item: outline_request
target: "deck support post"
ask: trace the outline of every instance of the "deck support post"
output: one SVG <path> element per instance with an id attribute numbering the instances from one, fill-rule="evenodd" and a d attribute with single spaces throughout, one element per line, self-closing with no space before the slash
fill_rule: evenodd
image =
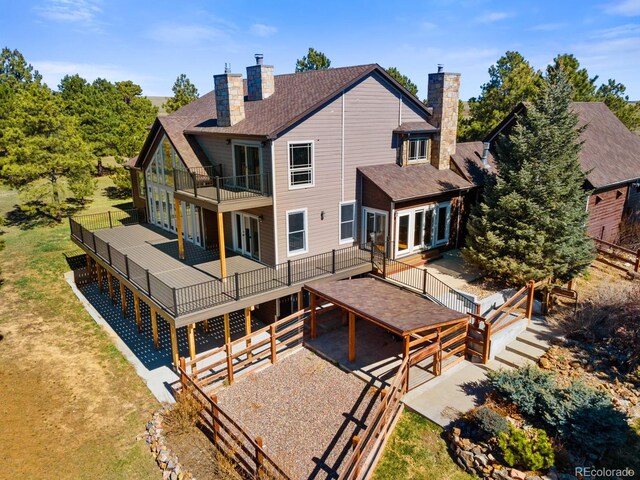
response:
<path id="1" fill-rule="evenodd" d="M 410 346 L 410 336 L 406 334 L 403 338 L 403 360 L 407 358 L 409 356 Z"/>
<path id="2" fill-rule="evenodd" d="M 113 277 L 111 273 L 112 272 L 107 271 L 107 276 L 108 288 L 110 300 L 113 305 L 114 302 L 114 296 Z"/>
<path id="3" fill-rule="evenodd" d="M 247 307 L 244 309 L 245 319 L 245 335 L 248 336 L 250 335 L 252 330 L 251 319 L 251 307 Z M 246 348 L 249 348 L 251 345 L 251 338 L 247 338 L 246 343 Z M 247 354 L 247 358 L 251 358 L 252 355 L 250 351 Z"/>
<path id="4" fill-rule="evenodd" d="M 219 252 L 220 260 L 221 278 L 223 279 L 227 276 L 225 244 L 223 212 L 217 212 L 217 222 L 218 236 Z"/>
<path id="5" fill-rule="evenodd" d="M 225 313 L 224 316 L 224 334 L 225 344 L 230 342 L 231 340 L 230 335 L 230 320 L 229 313 Z"/>
<path id="6" fill-rule="evenodd" d="M 86 253 L 87 270 L 90 278 L 91 278 L 92 280 L 93 276 L 92 259 L 90 255 Z"/>
<path id="7" fill-rule="evenodd" d="M 190 359 L 193 361 L 196 356 L 195 333 L 195 325 L 196 324 L 192 323 L 187 325 L 188 346 Z"/>
<path id="8" fill-rule="evenodd" d="M 310 293 L 310 335 L 311 339 L 315 339 L 317 335 L 317 321 L 316 314 L 317 302 L 317 298 L 314 293 Z"/>
<path id="9" fill-rule="evenodd" d="M 171 339 L 172 357 L 174 366 L 177 368 L 179 364 L 179 352 L 176 328 L 174 324 L 170 322 L 170 333 Z"/>
<path id="10" fill-rule="evenodd" d="M 204 319 L 206 320 L 203 320 L 203 328 L 204 332 L 208 333 L 209 331 L 209 323 L 208 319 Z"/>
<path id="11" fill-rule="evenodd" d="M 349 362 L 354 362 L 356 358 L 356 342 L 355 315 L 353 312 L 349 312 L 349 328 L 348 326 L 349 334 L 349 343 L 348 354 Z"/>
<path id="12" fill-rule="evenodd" d="M 157 314 L 156 309 L 152 306 L 150 306 L 150 311 L 152 331 L 155 349 L 158 350 L 160 347 L 159 342 L 157 322 Z"/>
<path id="13" fill-rule="evenodd" d="M 185 256 L 184 250 L 183 227 L 182 215 L 181 208 L 181 201 L 175 198 L 175 193 L 174 195 L 174 201 L 176 220 L 176 224 L 178 243 L 178 254 L 180 260 L 184 260 Z"/>
<path id="14" fill-rule="evenodd" d="M 134 306 L 135 316 L 137 327 L 139 332 L 142 332 L 142 322 L 140 308 L 140 299 L 137 293 L 133 291 L 134 295 Z"/>
<path id="15" fill-rule="evenodd" d="M 119 286 L 121 303 L 122 313 L 125 318 L 127 315 L 127 305 L 126 292 L 126 288 L 123 282 L 119 280 Z"/>
<path id="16" fill-rule="evenodd" d="M 96 268 L 97 278 L 99 289 L 102 294 L 103 291 L 103 286 L 102 269 L 99 263 L 97 261 L 96 263 Z"/>
<path id="17" fill-rule="evenodd" d="M 298 310 L 302 310 L 304 308 L 303 304 L 304 302 L 303 291 L 302 289 L 298 292 L 297 297 L 297 308 Z"/>

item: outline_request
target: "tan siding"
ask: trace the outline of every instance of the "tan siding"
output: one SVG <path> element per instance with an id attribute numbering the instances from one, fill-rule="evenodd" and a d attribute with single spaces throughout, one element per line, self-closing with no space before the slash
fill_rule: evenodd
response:
<path id="1" fill-rule="evenodd" d="M 625 202 L 627 195 L 628 186 L 614 189 L 594 194 L 589 197 L 589 208 L 588 232 L 591 236 L 611 242 L 615 242 L 618 238 L 619 230 L 619 226 L 623 216 Z"/>
<path id="2" fill-rule="evenodd" d="M 223 169 L 223 177 L 234 176 L 233 153 L 233 143 L 237 142 L 242 144 L 242 140 L 229 139 L 233 142 L 227 145 L 227 139 L 203 136 L 196 136 L 195 138 L 209 160 L 214 164 L 221 164 Z M 270 148 L 267 142 L 264 147 L 261 147 L 262 153 L 262 166 L 265 173 L 271 172 Z M 247 141 L 246 143 L 254 144 L 257 142 L 251 142 Z"/>
<path id="3" fill-rule="evenodd" d="M 376 73 L 367 77 L 348 91 L 329 102 L 320 110 L 287 132 L 275 142 L 278 224 L 278 245 L 280 262 L 287 260 L 286 211 L 307 208 L 308 235 L 308 256 L 344 246 L 339 244 L 339 205 L 341 201 L 352 201 L 356 199 L 356 169 L 360 166 L 396 162 L 393 131 L 398 126 L 401 96 L 394 90 Z M 314 140 L 315 186 L 307 189 L 288 190 L 288 142 Z M 422 119 L 414 109 L 405 105 L 403 109 L 403 121 L 417 121 Z M 344 198 L 342 193 L 341 164 L 343 141 L 343 98 L 344 102 Z M 358 221 L 356 228 L 359 235 L 360 225 Z M 324 210 L 324 221 L 320 216 Z"/>

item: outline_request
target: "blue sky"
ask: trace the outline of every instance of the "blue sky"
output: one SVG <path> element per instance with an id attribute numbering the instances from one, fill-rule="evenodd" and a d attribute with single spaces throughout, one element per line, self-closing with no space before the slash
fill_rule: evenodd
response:
<path id="1" fill-rule="evenodd" d="M 506 1 L 500 0 L 378 1 L 318 0 L 314 1 L 120 0 L 3 0 L 0 45 L 19 49 L 43 75 L 49 85 L 54 88 L 65 73 L 77 73 L 90 80 L 100 76 L 115 81 L 129 79 L 140 84 L 147 95 L 171 95 L 171 86 L 180 73 L 186 73 L 202 94 L 213 89 L 212 75 L 223 72 L 225 62 L 229 62 L 234 72 L 245 72 L 245 67 L 254 63 L 253 53 L 264 53 L 266 63 L 274 65 L 277 73 L 291 73 L 296 62 L 311 46 L 326 53 L 335 67 L 375 62 L 385 67 L 395 66 L 418 85 L 420 98 L 425 97 L 427 73 L 435 71 L 437 63 L 443 63 L 446 70 L 462 73 L 461 98 L 477 95 L 488 78 L 487 69 L 507 50 L 518 50 L 537 68 L 543 68 L 559 53 L 573 53 L 592 75 L 599 75 L 601 82 L 611 77 L 626 85 L 631 98 L 640 100 L 640 0 L 574 1 L 570 0 Z"/>

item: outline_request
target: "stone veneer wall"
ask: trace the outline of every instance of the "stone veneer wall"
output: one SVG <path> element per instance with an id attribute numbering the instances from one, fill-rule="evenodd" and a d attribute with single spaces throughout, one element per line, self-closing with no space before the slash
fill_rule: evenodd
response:
<path id="1" fill-rule="evenodd" d="M 455 154 L 458 117 L 458 109 L 460 78 L 460 74 L 440 72 L 429 74 L 428 79 L 428 96 L 427 105 L 433 108 L 432 124 L 440 129 L 440 133 L 436 135 L 431 152 L 431 163 L 440 170 L 450 168 L 450 156 Z"/>
<path id="2" fill-rule="evenodd" d="M 247 78 L 248 100 L 251 101 L 266 99 L 274 93 L 274 67 L 269 65 L 256 65 L 247 67 Z"/>
<path id="3" fill-rule="evenodd" d="M 214 76 L 215 92 L 217 116 L 217 126 L 222 127 L 230 127 L 245 119 L 244 102 L 244 92 L 242 74 L 237 74 L 226 73 Z"/>

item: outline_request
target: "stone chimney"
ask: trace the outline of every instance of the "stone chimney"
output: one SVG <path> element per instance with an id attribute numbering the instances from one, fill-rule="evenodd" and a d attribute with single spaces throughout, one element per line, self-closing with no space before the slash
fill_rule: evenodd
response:
<path id="1" fill-rule="evenodd" d="M 456 152 L 456 143 L 460 78 L 460 73 L 445 73 L 442 65 L 438 65 L 438 71 L 428 75 L 428 91 L 427 106 L 433 109 L 433 114 L 430 122 L 441 131 L 436 135 L 431 150 L 431 164 L 441 170 L 450 168 L 450 157 Z"/>
<path id="2" fill-rule="evenodd" d="M 236 124 L 245 119 L 244 102 L 244 91 L 242 74 L 232 74 L 229 66 L 225 64 L 225 73 L 214 76 L 215 93 L 217 116 L 217 126 L 222 127 L 228 127 Z"/>
<path id="3" fill-rule="evenodd" d="M 274 93 L 274 67 L 272 66 L 263 64 L 263 54 L 255 54 L 256 65 L 247 67 L 247 78 L 248 100 L 250 101 L 266 99 Z"/>

